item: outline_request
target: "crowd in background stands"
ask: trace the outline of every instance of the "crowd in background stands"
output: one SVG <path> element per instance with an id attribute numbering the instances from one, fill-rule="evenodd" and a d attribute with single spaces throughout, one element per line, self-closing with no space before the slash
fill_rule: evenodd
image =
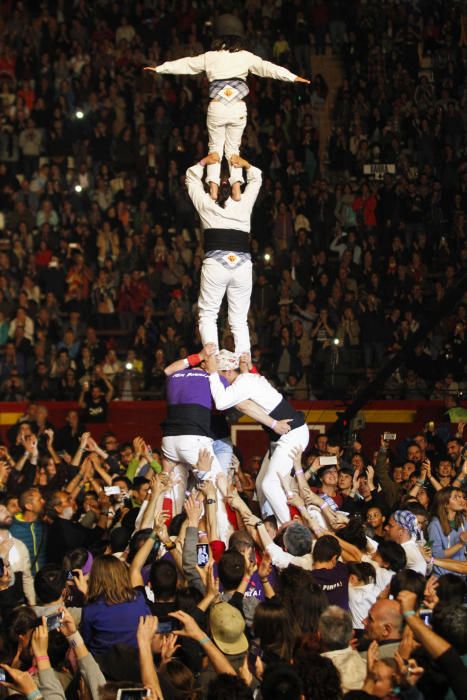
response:
<path id="1" fill-rule="evenodd" d="M 116 434 L 106 433 L 99 444 L 80 426 L 77 411 L 70 411 L 65 426 L 52 426 L 43 406 L 31 403 L 0 448 L 0 668 L 6 670 L 12 687 L 28 700 L 121 700 L 116 691 L 129 687 L 150 687 L 152 700 L 392 700 L 464 700 L 467 681 L 467 557 L 466 455 L 462 423 L 456 435 L 443 440 L 439 431 L 419 433 L 404 441 L 385 435 L 374 455 L 359 438 L 346 447 L 328 435 L 318 435 L 306 453 L 294 452 L 294 475 L 286 484 L 291 521 L 279 527 L 274 516 L 260 518 L 254 492 L 259 460 L 234 459 L 221 495 L 202 472 L 211 469 L 201 450 L 196 467 L 198 476 L 181 513 L 176 514 L 173 481 L 157 448 L 138 436 L 130 443 L 120 443 Z M 232 530 L 228 544 L 219 539 L 216 516 L 221 498 L 226 503 Z"/>
<path id="2" fill-rule="evenodd" d="M 4 400 L 89 399 L 89 384 L 100 385 L 103 394 L 124 399 L 164 396 L 163 366 L 201 346 L 196 328 L 196 304 L 202 255 L 199 224 L 184 185 L 185 169 L 206 154 L 205 110 L 209 99 L 207 81 L 191 77 L 155 77 L 142 74 L 142 66 L 201 52 L 210 46 L 216 3 L 183 0 L 14 2 L 3 0 L 0 23 L 0 394 Z M 332 52 L 341 59 L 345 78 L 334 105 L 334 125 L 324 161 L 320 162 L 319 117 L 329 89 L 321 75 L 314 75 L 311 89 L 249 78 L 249 120 L 241 154 L 263 170 L 263 187 L 253 216 L 252 243 L 255 276 L 250 321 L 255 362 L 290 395 L 299 398 L 347 396 L 366 384 L 385 359 L 404 346 L 465 272 L 467 256 L 465 211 L 467 186 L 465 147 L 467 25 L 461 2 L 320 0 L 267 3 L 249 0 L 224 4 L 222 10 L 241 13 L 253 51 L 310 77 L 310 40 L 315 53 Z M 380 391 L 380 397 L 415 399 L 443 397 L 465 391 L 467 297 L 460 295 L 450 311 L 410 353 Z M 364 164 L 395 165 L 395 172 L 377 180 L 362 176 Z M 226 325 L 221 345 L 233 348 Z"/>

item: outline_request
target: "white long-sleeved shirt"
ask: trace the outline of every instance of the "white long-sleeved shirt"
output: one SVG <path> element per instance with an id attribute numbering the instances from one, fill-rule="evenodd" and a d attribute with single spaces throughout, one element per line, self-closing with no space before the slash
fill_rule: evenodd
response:
<path id="1" fill-rule="evenodd" d="M 173 61 L 165 62 L 156 68 L 157 74 L 194 75 L 205 72 L 209 81 L 236 78 L 246 79 L 250 72 L 260 77 L 293 82 L 297 76 L 287 69 L 265 60 L 246 50 L 231 52 L 227 50 L 207 51 L 206 53 L 197 56 L 181 58 Z"/>
<path id="2" fill-rule="evenodd" d="M 215 405 L 218 410 L 225 410 L 233 407 L 245 400 L 250 399 L 257 404 L 269 415 L 274 408 L 282 401 L 282 395 L 261 375 L 249 373 L 240 374 L 231 385 L 225 388 L 221 381 L 218 373 L 212 373 L 209 378 L 211 391 Z"/>
<path id="3" fill-rule="evenodd" d="M 311 553 L 300 556 L 293 555 L 285 551 L 275 543 L 270 543 L 266 548 L 266 550 L 270 556 L 272 564 L 279 569 L 285 569 L 290 565 L 294 565 L 306 570 L 312 571 L 313 562 L 313 558 Z"/>
<path id="4" fill-rule="evenodd" d="M 251 165 L 247 170 L 247 184 L 240 200 L 236 201 L 229 197 L 225 203 L 225 207 L 221 207 L 212 200 L 209 194 L 205 192 L 202 180 L 204 169 L 202 165 L 196 164 L 188 169 L 186 173 L 186 183 L 189 195 L 200 217 L 203 229 L 219 228 L 224 229 L 234 229 L 249 233 L 251 228 L 251 213 L 260 189 L 262 180 L 261 170 Z"/>

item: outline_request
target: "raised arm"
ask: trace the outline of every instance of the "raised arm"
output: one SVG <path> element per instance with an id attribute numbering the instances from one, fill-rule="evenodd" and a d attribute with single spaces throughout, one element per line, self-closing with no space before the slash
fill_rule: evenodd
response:
<path id="1" fill-rule="evenodd" d="M 209 194 L 205 192 L 202 180 L 205 166 L 219 162 L 220 158 L 218 154 L 214 152 L 209 154 L 196 164 L 190 167 L 186 172 L 186 178 L 185 180 L 189 195 L 197 211 L 200 211 L 204 205 L 210 207 L 215 206 Z"/>
<path id="2" fill-rule="evenodd" d="M 150 697 L 154 700 L 163 700 L 163 694 L 159 683 L 152 650 L 152 641 L 157 631 L 158 619 L 150 615 L 145 617 L 140 617 L 139 624 L 137 630 L 137 639 L 139 655 L 140 674 L 144 687 L 150 688 Z"/>
<path id="3" fill-rule="evenodd" d="M 434 659 L 439 659 L 449 652 L 452 656 L 452 661 L 457 662 L 458 656 L 449 643 L 443 638 L 437 634 L 428 626 L 425 623 L 416 612 L 416 595 L 410 591 L 404 590 L 398 594 L 397 599 L 400 604 L 402 614 L 406 623 L 411 630 L 415 639 L 423 646 L 429 655 Z M 455 665 L 457 665 L 461 675 L 457 677 L 456 681 L 462 681 L 459 685 L 463 686 L 462 693 L 465 691 L 465 684 L 467 681 L 467 671 L 461 662 Z M 460 694 L 454 691 L 458 698 L 465 697 L 465 694 Z"/>
<path id="4" fill-rule="evenodd" d="M 65 700 L 65 694 L 62 686 L 55 674 L 52 668 L 48 655 L 48 631 L 45 617 L 42 617 L 42 624 L 34 629 L 31 641 L 31 647 L 35 658 L 38 674 L 38 684 L 39 690 L 43 698 L 47 700 Z M 28 693 L 27 698 L 34 698 L 34 695 Z"/>
<path id="5" fill-rule="evenodd" d="M 397 484 L 393 481 L 388 472 L 387 459 L 388 442 L 382 436 L 380 449 L 377 456 L 375 464 L 375 472 L 379 482 L 381 484 L 385 498 L 391 508 L 395 506 L 399 499 L 400 494 L 400 490 Z"/>
<path id="6" fill-rule="evenodd" d="M 139 528 L 140 529 L 152 528 L 154 525 L 156 516 L 162 503 L 162 499 L 164 492 L 168 490 L 169 486 L 169 477 L 166 475 L 159 475 L 153 474 L 151 478 L 151 495 Z"/>
<path id="7" fill-rule="evenodd" d="M 173 374 L 189 367 L 194 368 L 202 362 L 209 355 L 213 354 L 216 350 L 216 346 L 212 343 L 209 343 L 198 353 L 190 355 L 186 358 L 180 359 L 173 362 L 164 369 L 165 376 L 170 376 Z"/>
<path id="8" fill-rule="evenodd" d="M 47 449 L 49 453 L 55 464 L 60 464 L 61 461 L 55 449 L 54 444 L 54 431 L 51 429 L 46 429 L 44 432 L 47 438 Z"/>
<path id="9" fill-rule="evenodd" d="M 77 660 L 79 668 L 89 688 L 93 700 L 99 700 L 99 688 L 105 684 L 106 680 L 93 656 L 88 650 L 81 635 L 78 631 L 73 618 L 67 608 L 62 608 L 62 620 L 60 630 L 65 637 L 71 649 L 73 650 Z"/>
<path id="10" fill-rule="evenodd" d="M 130 575 L 131 584 L 133 588 L 140 586 L 144 586 L 144 583 L 141 571 L 151 551 L 158 536 L 155 527 L 146 540 L 137 552 L 131 563 L 129 571 Z"/>
<path id="11" fill-rule="evenodd" d="M 180 630 L 176 631 L 177 637 L 188 637 L 199 643 L 203 648 L 216 673 L 224 673 L 230 675 L 236 675 L 235 671 L 225 656 L 220 650 L 197 624 L 193 618 L 185 612 L 179 610 L 168 615 L 178 620 L 184 627 Z"/>
<path id="12" fill-rule="evenodd" d="M 76 452 L 73 457 L 71 464 L 73 466 L 79 467 L 88 440 L 91 435 L 90 432 L 84 432 L 80 437 L 80 443 L 78 448 Z"/>
<path id="13" fill-rule="evenodd" d="M 247 184 L 242 195 L 241 196 L 242 206 L 250 211 L 252 210 L 260 190 L 262 182 L 262 173 L 260 169 L 252 165 L 240 156 L 235 154 L 231 156 L 230 161 L 231 165 L 235 168 L 245 168 L 247 175 Z"/>
<path id="14" fill-rule="evenodd" d="M 106 402 L 108 403 L 112 400 L 114 392 L 114 390 L 113 386 L 109 380 L 103 372 L 101 371 L 99 375 L 100 379 L 104 382 L 106 386 L 105 397 Z"/>

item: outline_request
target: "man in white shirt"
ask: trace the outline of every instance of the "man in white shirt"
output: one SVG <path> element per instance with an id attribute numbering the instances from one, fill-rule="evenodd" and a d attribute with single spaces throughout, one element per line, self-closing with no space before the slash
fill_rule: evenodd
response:
<path id="1" fill-rule="evenodd" d="M 428 567 L 425 559 L 416 540 L 418 532 L 418 525 L 416 516 L 408 510 L 397 510 L 391 516 L 385 528 L 389 539 L 400 544 L 403 548 L 405 552 L 407 560 L 406 568 L 411 569 L 426 576 Z"/>
<path id="2" fill-rule="evenodd" d="M 218 348 L 217 318 L 223 297 L 227 292 L 228 308 L 228 319 L 235 343 L 235 353 L 250 352 L 250 340 L 247 319 L 252 288 L 252 267 L 249 236 L 251 225 L 251 213 L 261 186 L 261 171 L 238 156 L 232 156 L 232 162 L 247 170 L 247 184 L 238 202 L 229 195 L 224 202 L 214 202 L 204 188 L 202 180 L 205 166 L 219 159 L 218 153 L 212 153 L 187 170 L 186 181 L 189 195 L 199 215 L 204 233 L 204 243 L 205 255 L 201 271 L 200 292 L 198 301 L 199 315 L 199 328 L 203 346 L 212 343 Z"/>
<path id="3" fill-rule="evenodd" d="M 274 514 L 281 525 L 290 520 L 290 513 L 285 492 L 281 481 L 290 474 L 293 464 L 292 448 L 297 447 L 304 451 L 309 441 L 309 432 L 302 412 L 296 411 L 264 377 L 247 371 L 239 373 L 239 362 L 233 353 L 223 350 L 217 356 L 211 355 L 206 359 L 206 369 L 209 374 L 211 392 L 217 409 L 224 410 L 231 408 L 248 399 L 253 401 L 273 419 L 272 430 L 278 420 L 290 420 L 291 431 L 279 437 L 266 427 L 271 439 L 270 449 L 264 459 L 256 481 L 256 488 L 263 516 Z M 219 374 L 226 379 L 230 386 L 224 387 Z"/>

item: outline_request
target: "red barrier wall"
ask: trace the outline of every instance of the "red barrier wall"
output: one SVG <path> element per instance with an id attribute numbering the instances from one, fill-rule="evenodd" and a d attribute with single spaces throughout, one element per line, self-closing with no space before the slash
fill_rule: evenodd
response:
<path id="1" fill-rule="evenodd" d="M 397 433 L 398 438 L 405 438 L 423 429 L 426 422 L 431 419 L 438 425 L 442 423 L 448 424 L 443 401 L 377 401 L 368 404 L 361 413 L 365 418 L 366 426 L 361 432 L 367 450 L 376 449 L 381 433 L 385 430 Z M 166 416 L 166 404 L 162 401 L 147 401 L 125 402 L 113 401 L 109 408 L 108 422 L 104 424 L 96 424 L 92 426 L 92 434 L 98 438 L 107 430 L 113 430 L 121 441 L 130 440 L 137 435 L 141 435 L 155 447 L 160 445 L 161 437 L 160 423 Z M 336 411 L 341 411 L 344 407 L 336 401 L 323 401 L 307 402 L 294 402 L 296 408 L 303 410 L 312 435 L 318 432 L 323 432 L 331 426 L 336 417 Z M 234 440 L 246 458 L 264 453 L 267 446 L 267 437 L 259 427 L 242 419 L 233 429 Z M 0 403 L 0 437 L 5 441 L 8 428 L 13 425 L 26 409 L 27 403 Z M 46 404 L 48 408 L 51 422 L 58 427 L 63 425 L 65 414 L 71 408 L 77 408 L 77 403 L 51 402 Z M 455 433 L 455 426 L 450 426 L 451 431 Z"/>

